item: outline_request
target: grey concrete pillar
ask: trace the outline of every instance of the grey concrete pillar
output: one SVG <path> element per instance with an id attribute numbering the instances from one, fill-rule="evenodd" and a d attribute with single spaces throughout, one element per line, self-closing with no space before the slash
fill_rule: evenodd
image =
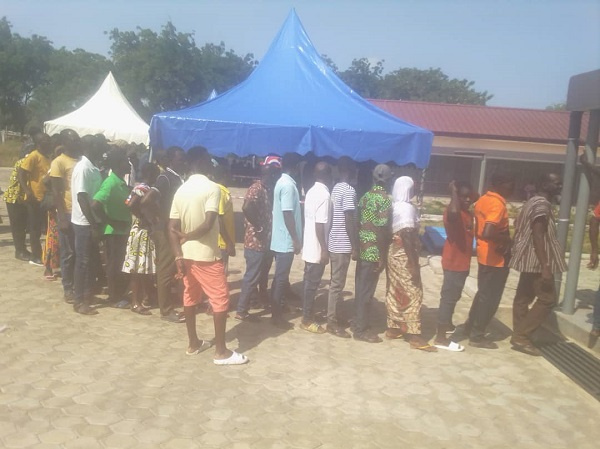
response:
<path id="1" fill-rule="evenodd" d="M 585 236 L 585 230 L 588 213 L 590 190 L 590 180 L 583 170 L 580 176 L 579 191 L 576 206 L 576 214 L 573 229 L 573 233 L 570 250 L 570 255 L 562 309 L 563 313 L 573 315 L 575 308 L 575 302 L 579 273 L 583 243 Z M 585 148 L 586 159 L 591 163 L 595 165 L 600 126 L 600 110 L 596 109 L 591 111 L 589 120 L 588 131 Z"/>

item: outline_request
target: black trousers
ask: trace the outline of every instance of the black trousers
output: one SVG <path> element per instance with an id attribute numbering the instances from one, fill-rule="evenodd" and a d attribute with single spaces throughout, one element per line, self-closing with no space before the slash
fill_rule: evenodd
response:
<path id="1" fill-rule="evenodd" d="M 28 217 L 28 224 L 32 257 L 35 260 L 41 260 L 42 250 L 40 239 L 44 222 L 47 218 L 47 214 L 43 212 L 40 206 L 40 203 L 36 201 L 31 201 L 27 203 Z"/>
<path id="2" fill-rule="evenodd" d="M 6 203 L 7 210 L 9 218 L 13 242 L 15 249 L 16 255 L 23 255 L 27 253 L 26 244 L 26 234 L 28 222 L 28 213 L 27 206 L 23 203 Z"/>
<path id="3" fill-rule="evenodd" d="M 125 258 L 128 235 L 105 235 L 106 262 L 106 273 L 107 277 L 109 302 L 118 302 L 125 299 L 128 289 L 128 279 L 126 274 L 122 272 L 123 263 Z"/>
<path id="4" fill-rule="evenodd" d="M 471 326 L 470 338 L 474 340 L 481 339 L 485 334 L 486 329 L 497 311 L 504 289 L 509 272 L 509 267 L 495 267 L 479 264 L 478 273 L 478 291 L 474 299 L 470 310 L 468 319 Z"/>

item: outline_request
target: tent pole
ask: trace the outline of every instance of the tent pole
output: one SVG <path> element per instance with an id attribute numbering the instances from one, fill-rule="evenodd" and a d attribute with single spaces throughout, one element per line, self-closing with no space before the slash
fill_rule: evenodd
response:
<path id="1" fill-rule="evenodd" d="M 590 190 L 590 179 L 584 170 L 580 175 L 579 191 L 576 206 L 576 214 L 573 229 L 573 234 L 571 244 L 569 262 L 562 309 L 563 313 L 571 315 L 575 312 L 575 299 L 577 288 L 585 230 L 588 213 Z M 600 109 L 590 111 L 588 130 L 585 148 L 586 159 L 591 163 L 595 165 L 600 126 Z"/>

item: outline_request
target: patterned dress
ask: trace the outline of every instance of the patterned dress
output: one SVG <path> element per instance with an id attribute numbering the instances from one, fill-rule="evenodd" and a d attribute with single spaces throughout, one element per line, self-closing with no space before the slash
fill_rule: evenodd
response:
<path id="1" fill-rule="evenodd" d="M 156 254 L 154 242 L 149 236 L 148 230 L 142 222 L 140 217 L 135 216 L 127 243 L 125 259 L 123 264 L 122 271 L 126 273 L 139 274 L 156 274 Z M 145 183 L 138 183 L 133 189 L 127 202 L 131 201 L 131 197 L 135 195 L 142 198 L 153 189 Z"/>
<path id="2" fill-rule="evenodd" d="M 43 251 L 42 260 L 45 266 L 54 270 L 60 268 L 59 243 L 57 220 L 57 210 L 47 211 L 47 230 L 45 244 Z"/>

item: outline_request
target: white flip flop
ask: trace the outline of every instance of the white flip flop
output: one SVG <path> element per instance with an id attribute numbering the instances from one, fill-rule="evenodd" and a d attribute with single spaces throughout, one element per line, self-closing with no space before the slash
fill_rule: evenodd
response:
<path id="1" fill-rule="evenodd" d="M 213 359 L 214 365 L 241 365 L 249 362 L 249 358 L 244 355 L 233 351 L 230 357 L 226 359 Z"/>
<path id="2" fill-rule="evenodd" d="M 456 342 L 451 341 L 449 345 L 448 346 L 437 344 L 434 345 L 436 348 L 453 352 L 461 352 L 465 350 L 464 346 L 463 346 Z"/>

